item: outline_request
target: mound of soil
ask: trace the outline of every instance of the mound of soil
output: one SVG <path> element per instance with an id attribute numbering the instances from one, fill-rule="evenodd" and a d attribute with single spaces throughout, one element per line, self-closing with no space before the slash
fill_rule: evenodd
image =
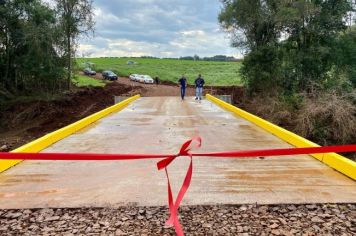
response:
<path id="1" fill-rule="evenodd" d="M 0 113 L 0 147 L 1 151 L 9 151 L 30 141 L 67 125 L 114 104 L 114 96 L 125 95 L 129 95 L 139 88 L 116 83 L 111 83 L 103 88 L 95 88 L 91 87 L 80 89 L 66 95 L 61 99 L 53 101 L 40 101 L 13 105 Z"/>

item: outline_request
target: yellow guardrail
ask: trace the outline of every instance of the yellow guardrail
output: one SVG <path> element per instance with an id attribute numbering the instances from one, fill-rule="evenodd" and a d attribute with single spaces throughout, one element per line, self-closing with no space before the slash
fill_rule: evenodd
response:
<path id="1" fill-rule="evenodd" d="M 106 116 L 111 113 L 116 112 L 124 108 L 132 102 L 140 97 L 140 95 L 136 95 L 129 98 L 119 103 L 93 114 L 78 121 L 62 128 L 46 135 L 27 144 L 16 149 L 10 152 L 24 152 L 35 153 L 40 151 L 46 148 L 56 142 L 76 132 L 85 127 Z M 11 167 L 21 162 L 23 160 L 0 160 L 0 173 Z"/>
<path id="2" fill-rule="evenodd" d="M 272 134 L 291 144 L 296 147 L 317 147 L 320 146 L 300 136 L 278 126 L 259 117 L 245 111 L 221 100 L 207 93 L 206 98 L 212 102 L 229 111 L 253 123 L 267 131 Z M 340 155 L 335 153 L 328 153 L 324 154 L 310 154 L 312 156 L 336 170 L 355 180 L 356 180 L 356 162 L 355 162 Z"/>

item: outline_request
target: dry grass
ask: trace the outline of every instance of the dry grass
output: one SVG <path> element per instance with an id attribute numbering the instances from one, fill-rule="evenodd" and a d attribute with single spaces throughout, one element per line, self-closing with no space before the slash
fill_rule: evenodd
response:
<path id="1" fill-rule="evenodd" d="M 349 94 L 343 96 L 332 93 L 314 95 L 313 97 L 302 95 L 302 101 L 299 106 L 293 106 L 284 100 L 277 97 L 263 97 L 245 98 L 242 103 L 244 108 L 250 112 L 262 117 L 274 123 L 300 135 L 321 145 L 353 144 L 356 143 L 356 106 L 352 99 L 353 95 Z M 352 159 L 356 159 L 356 153 L 347 155 Z"/>
<path id="2" fill-rule="evenodd" d="M 285 104 L 276 97 L 267 96 L 263 97 L 245 98 L 242 103 L 244 108 L 250 112 L 266 119 L 270 121 L 275 124 L 282 126 L 286 128 L 293 126 L 292 124 L 293 116 L 293 112 L 288 108 L 286 104 Z"/>
<path id="3" fill-rule="evenodd" d="M 315 140 L 324 145 L 329 144 L 340 144 L 355 143 L 356 139 L 356 106 L 352 104 L 352 102 L 344 97 L 336 94 L 324 94 L 317 97 L 305 99 L 305 103 L 301 110 L 298 113 L 296 117 L 296 131 L 305 137 Z"/>

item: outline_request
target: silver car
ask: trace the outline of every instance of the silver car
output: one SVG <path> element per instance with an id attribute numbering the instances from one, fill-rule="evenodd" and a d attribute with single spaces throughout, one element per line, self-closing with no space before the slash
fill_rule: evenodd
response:
<path id="1" fill-rule="evenodd" d="M 138 81 L 138 76 L 140 75 L 136 74 L 131 74 L 129 77 L 130 80 L 134 81 Z"/>
<path id="2" fill-rule="evenodd" d="M 154 80 L 152 79 L 153 78 L 148 75 L 144 75 L 142 76 L 143 78 L 143 83 L 152 84 L 154 83 Z"/>

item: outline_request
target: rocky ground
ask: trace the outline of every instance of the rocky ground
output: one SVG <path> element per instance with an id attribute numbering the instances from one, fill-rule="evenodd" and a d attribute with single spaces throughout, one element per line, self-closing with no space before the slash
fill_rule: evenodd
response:
<path id="1" fill-rule="evenodd" d="M 356 235 L 356 204 L 319 204 L 317 205 L 268 205 L 239 205 L 199 206 L 181 207 L 180 213 L 181 221 L 186 235 L 301 235 L 305 236 L 318 235 Z M 0 210 L 0 235 L 174 235 L 174 229 L 164 225 L 168 212 L 166 207 L 137 207 L 136 206 L 117 208 L 61 209 Z"/>

